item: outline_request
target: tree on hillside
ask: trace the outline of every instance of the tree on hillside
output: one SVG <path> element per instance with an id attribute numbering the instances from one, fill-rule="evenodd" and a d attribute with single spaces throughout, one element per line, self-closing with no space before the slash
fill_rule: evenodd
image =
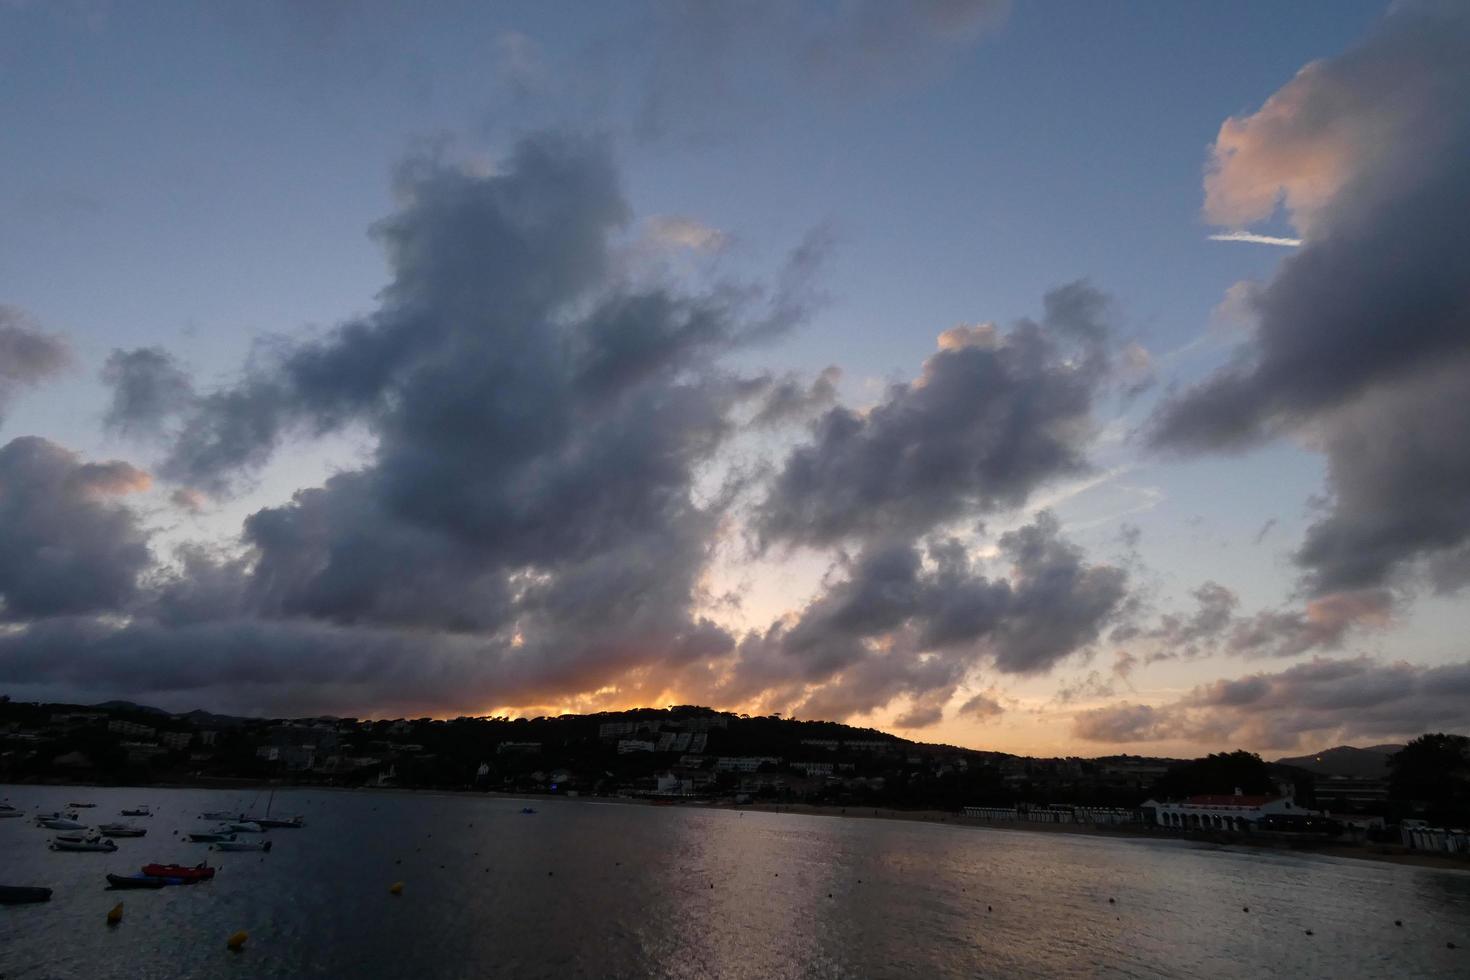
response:
<path id="1" fill-rule="evenodd" d="M 1258 755 L 1243 750 L 1229 753 L 1219 753 L 1173 766 L 1154 786 L 1154 795 L 1161 799 L 1175 799 L 1204 794 L 1232 794 L 1238 787 L 1243 793 L 1262 795 L 1275 793 L 1275 785 L 1267 765 Z"/>
<path id="2" fill-rule="evenodd" d="M 1470 737 L 1439 733 L 1419 736 L 1389 758 L 1391 798 L 1410 812 L 1418 812 L 1432 824 L 1456 827 L 1470 827 Z"/>

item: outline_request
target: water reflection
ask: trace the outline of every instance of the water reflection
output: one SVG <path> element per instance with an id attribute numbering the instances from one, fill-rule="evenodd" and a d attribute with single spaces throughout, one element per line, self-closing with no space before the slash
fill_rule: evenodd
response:
<path id="1" fill-rule="evenodd" d="M 1465 976 L 1470 952 L 1470 874 L 1298 856 L 1198 848 L 1179 842 L 1125 841 L 926 824 L 549 800 L 524 816 L 517 800 L 292 790 L 277 795 L 277 807 L 309 815 L 307 830 L 275 832 L 271 855 L 217 854 L 221 874 L 210 886 L 126 895 L 126 921 L 114 931 L 100 925 L 117 896 L 102 889 L 106 871 L 129 873 L 146 860 L 198 860 L 203 852 L 172 832 L 196 828 L 198 811 L 234 805 L 232 793 L 151 791 L 156 813 L 147 838 L 123 842 L 117 855 L 59 855 L 44 850 L 47 835 L 21 820 L 0 823 L 0 864 L 5 882 L 50 884 L 58 893 L 50 905 L 0 909 L 0 971 L 8 977 L 418 977 L 842 977 L 1243 976 Z M 77 790 L 11 787 L 5 793 L 27 810 L 57 807 Z M 104 816 L 139 799 L 137 790 L 90 790 Z M 240 927 L 252 932 L 248 950 L 234 959 L 223 950 L 224 937 Z M 396 880 L 407 882 L 402 897 L 387 894 Z"/>

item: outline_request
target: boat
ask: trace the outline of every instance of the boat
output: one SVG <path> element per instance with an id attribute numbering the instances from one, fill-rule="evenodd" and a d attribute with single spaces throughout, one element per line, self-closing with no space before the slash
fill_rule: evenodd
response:
<path id="1" fill-rule="evenodd" d="M 224 841 L 234 841 L 236 834 L 222 830 L 218 830 L 211 832 L 188 833 L 189 840 L 196 843 L 216 843 Z"/>
<path id="2" fill-rule="evenodd" d="M 109 873 L 106 877 L 111 889 L 157 889 L 171 885 L 183 884 L 183 879 L 142 874 L 127 876 L 118 875 Z"/>
<path id="3" fill-rule="evenodd" d="M 262 833 L 263 829 L 261 825 L 257 823 L 249 821 L 236 821 L 228 824 L 228 829 L 233 832 L 238 833 Z"/>
<path id="4" fill-rule="evenodd" d="M 520 811 L 521 814 L 536 814 L 537 810 L 531 807 L 527 806 L 528 807 L 523 807 Z"/>
<path id="5" fill-rule="evenodd" d="M 239 852 L 252 851 L 269 852 L 273 843 L 269 840 L 261 841 L 247 841 L 229 840 L 216 842 L 212 846 L 214 850 L 224 852 Z"/>
<path id="6" fill-rule="evenodd" d="M 112 840 L 105 838 L 72 838 L 58 837 L 51 842 L 50 849 L 54 851 L 89 852 L 113 852 L 117 850 L 117 846 Z"/>
<path id="7" fill-rule="evenodd" d="M 9 818 L 22 818 L 26 815 L 22 811 L 12 808 L 8 808 L 4 809 L 0 809 L 0 819 Z"/>
<path id="8" fill-rule="evenodd" d="M 49 901 L 53 889 L 37 886 L 18 886 L 0 885 L 0 904 L 6 905 L 31 903 Z"/>
<path id="9" fill-rule="evenodd" d="M 120 815 L 127 817 L 152 817 L 150 807 L 146 805 L 142 805 L 129 809 L 125 808 L 120 811 Z"/>
<path id="10" fill-rule="evenodd" d="M 83 830 L 87 826 L 74 819 L 65 817 L 37 818 L 37 824 L 41 827 L 54 830 Z"/>
<path id="11" fill-rule="evenodd" d="M 66 806 L 70 809 L 74 809 L 95 808 L 98 804 L 91 802 L 69 802 Z"/>
<path id="12" fill-rule="evenodd" d="M 242 815 L 237 812 L 215 811 L 207 811 L 199 815 L 199 819 L 222 821 L 234 821 L 240 819 Z"/>
<path id="13" fill-rule="evenodd" d="M 124 838 L 133 838 L 145 836 L 147 832 L 145 828 L 123 823 L 108 823 L 99 825 L 98 830 L 104 836 Z"/>
<path id="14" fill-rule="evenodd" d="M 203 863 L 192 867 L 174 864 L 155 864 L 143 865 L 140 870 L 145 875 L 166 878 L 175 878 L 186 884 L 212 879 L 216 869 Z"/>
<path id="15" fill-rule="evenodd" d="M 253 822 L 266 829 L 299 829 L 304 827 L 304 817 L 299 815 L 288 817 L 272 817 L 271 812 L 273 804 L 275 790 L 272 789 L 269 795 L 265 816 L 242 816 L 242 820 Z"/>
<path id="16" fill-rule="evenodd" d="M 295 816 L 287 818 L 252 817 L 251 822 L 255 823 L 264 829 L 299 829 L 304 827 L 304 816 Z"/>

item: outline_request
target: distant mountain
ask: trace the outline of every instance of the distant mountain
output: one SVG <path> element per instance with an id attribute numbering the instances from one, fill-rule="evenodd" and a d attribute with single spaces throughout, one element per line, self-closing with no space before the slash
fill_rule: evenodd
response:
<path id="1" fill-rule="evenodd" d="M 127 711 L 161 715 L 166 715 L 170 713 L 161 709 L 124 700 L 111 700 L 92 705 L 93 708 L 111 711 Z"/>
<path id="2" fill-rule="evenodd" d="M 1388 757 L 1404 747 L 1399 744 L 1384 744 L 1366 747 L 1339 746 L 1311 755 L 1278 759 L 1277 764 L 1297 767 L 1319 775 L 1376 778 L 1386 777 L 1388 773 Z"/>

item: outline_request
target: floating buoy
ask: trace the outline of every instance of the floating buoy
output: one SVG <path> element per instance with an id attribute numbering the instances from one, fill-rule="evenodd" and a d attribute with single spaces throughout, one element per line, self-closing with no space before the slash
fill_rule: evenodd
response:
<path id="1" fill-rule="evenodd" d="M 1314 934 L 1312 930 L 1310 929 L 1306 929 L 1305 931 L 1304 929 L 1304 934 L 1308 936 L 1312 936 Z"/>
<path id="2" fill-rule="evenodd" d="M 1243 907 L 1242 911 L 1245 913 L 1249 913 L 1249 907 L 1247 906 Z"/>
<path id="3" fill-rule="evenodd" d="M 117 925 L 121 922 L 123 915 L 123 903 L 119 902 L 106 914 L 106 921 L 108 925 L 113 926 Z"/>
<path id="4" fill-rule="evenodd" d="M 248 938 L 248 933 L 244 930 L 239 930 L 227 938 L 227 948 L 235 952 L 242 950 Z"/>
<path id="5" fill-rule="evenodd" d="M 392 884 L 389 889 L 390 894 L 397 896 L 402 894 L 404 887 L 404 883 L 400 881 Z"/>
<path id="6" fill-rule="evenodd" d="M 1110 897 L 1108 900 L 1110 905 L 1111 904 L 1115 904 L 1115 898 Z"/>
<path id="7" fill-rule="evenodd" d="M 1446 943 L 1446 948 L 1453 950 L 1457 948 L 1455 943 L 1452 940 Z"/>
<path id="8" fill-rule="evenodd" d="M 1401 919 L 1395 919 L 1394 923 L 1396 927 L 1402 927 L 1403 924 Z"/>
<path id="9" fill-rule="evenodd" d="M 989 905 L 987 905 L 987 912 L 993 912 L 993 906 Z"/>

